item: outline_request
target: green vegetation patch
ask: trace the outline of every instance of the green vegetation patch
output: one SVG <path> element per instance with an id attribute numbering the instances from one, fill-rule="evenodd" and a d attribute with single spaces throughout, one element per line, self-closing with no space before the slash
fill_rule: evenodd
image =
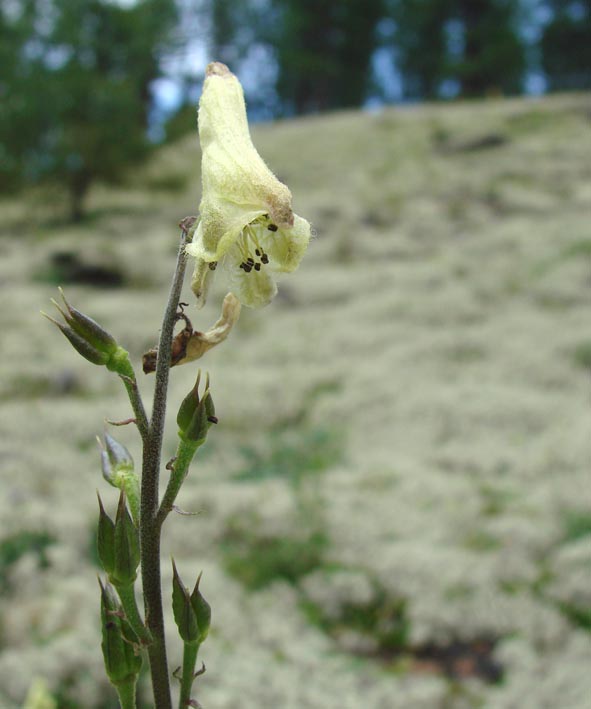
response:
<path id="1" fill-rule="evenodd" d="M 283 580 L 295 585 L 300 578 L 323 565 L 328 542 L 326 534 L 321 529 L 313 528 L 300 537 L 292 537 L 288 536 L 278 537 L 267 536 L 246 528 L 242 520 L 235 520 L 227 532 L 222 542 L 221 547 L 224 564 L 227 572 L 251 590 L 261 589 L 278 580 Z"/>
<path id="2" fill-rule="evenodd" d="M 585 340 L 577 345 L 574 349 L 572 356 L 574 363 L 578 366 L 585 369 L 591 369 L 591 340 Z"/>
<path id="3" fill-rule="evenodd" d="M 580 606 L 568 603 L 561 603 L 559 607 L 561 611 L 568 619 L 572 624 L 589 633 L 591 633 L 591 607 L 580 607 Z"/>
<path id="4" fill-rule="evenodd" d="M 56 541 L 54 537 L 45 531 L 34 531 L 24 530 L 13 535 L 4 538 L 0 543 L 0 594 L 6 593 L 10 590 L 9 577 L 9 573 L 11 568 L 20 558 L 28 553 L 34 553 L 37 557 L 39 569 L 46 568 L 50 565 L 46 552 L 47 547 Z"/>
<path id="5" fill-rule="evenodd" d="M 271 434 L 267 446 L 262 451 L 253 447 L 244 447 L 242 451 L 245 459 L 245 466 L 236 476 L 238 480 L 250 481 L 279 478 L 295 483 L 300 482 L 303 478 L 321 473 L 338 463 L 342 456 L 342 435 L 329 428 L 320 428 L 306 427 L 294 430 L 279 430 Z"/>
<path id="6" fill-rule="evenodd" d="M 591 510 L 569 510 L 564 516 L 562 521 L 564 532 L 564 542 L 570 542 L 575 541 L 587 536 L 591 535 Z"/>
<path id="7" fill-rule="evenodd" d="M 332 637 L 336 638 L 344 632 L 353 631 L 364 637 L 370 638 L 375 645 L 375 653 L 379 655 L 397 653 L 403 650 L 408 644 L 410 625 L 407 613 L 407 603 L 405 599 L 391 596 L 384 588 L 376 587 L 372 598 L 362 602 L 345 600 L 340 603 L 339 614 L 327 613 L 323 607 L 309 599 L 304 600 L 302 605 L 310 621 Z"/>

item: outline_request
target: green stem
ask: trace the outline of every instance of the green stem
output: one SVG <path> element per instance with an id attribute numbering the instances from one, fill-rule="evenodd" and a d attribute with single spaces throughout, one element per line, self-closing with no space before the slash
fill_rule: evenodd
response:
<path id="1" fill-rule="evenodd" d="M 195 668 L 199 647 L 198 643 L 192 644 L 184 643 L 183 662 L 180 694 L 179 703 L 179 709 L 186 709 L 191 699 L 191 691 L 195 675 Z"/>
<path id="2" fill-rule="evenodd" d="M 130 679 L 115 686 L 118 696 L 121 709 L 136 709 L 136 696 L 137 676 Z"/>
<path id="3" fill-rule="evenodd" d="M 146 627 L 140 615 L 137 603 L 133 585 L 116 584 L 115 587 L 119 596 L 125 614 L 128 621 L 141 643 L 148 646 L 152 641 L 150 633 Z"/>
<path id="4" fill-rule="evenodd" d="M 130 363 L 130 374 L 120 375 L 126 389 L 135 417 L 135 421 L 143 441 L 145 445 L 148 436 L 149 424 L 134 372 Z"/>
<path id="5" fill-rule="evenodd" d="M 172 509 L 179 491 L 187 475 L 188 470 L 198 447 L 194 442 L 181 440 L 178 445 L 176 457 L 168 484 L 157 515 L 157 522 L 160 528 Z"/>
<path id="6" fill-rule="evenodd" d="M 186 263 L 185 246 L 188 233 L 182 230 L 175 272 L 162 324 L 157 356 L 156 377 L 152 415 L 147 437 L 144 441 L 141 492 L 140 529 L 141 563 L 146 622 L 153 639 L 148 649 L 153 691 L 156 709 L 172 709 L 165 639 L 161 586 L 160 557 L 160 528 L 157 522 L 160 464 L 165 415 L 173 332 Z"/>

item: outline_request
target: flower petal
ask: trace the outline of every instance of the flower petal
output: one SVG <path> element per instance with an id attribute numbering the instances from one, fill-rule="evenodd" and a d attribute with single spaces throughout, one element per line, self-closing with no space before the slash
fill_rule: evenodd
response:
<path id="1" fill-rule="evenodd" d="M 243 90 L 237 78 L 224 64 L 215 63 L 208 65 L 199 108 L 199 132 L 202 151 L 202 173 L 204 197 L 212 192 L 239 206 L 256 205 L 269 213 L 275 224 L 288 226 L 293 223 L 293 213 L 291 209 L 291 194 L 287 186 L 279 181 L 261 158 L 253 144 L 249 132 Z"/>
<path id="2" fill-rule="evenodd" d="M 213 277 L 214 271 L 212 271 L 208 262 L 200 258 L 197 257 L 191 283 L 191 288 L 197 300 L 196 306 L 201 309 L 205 303 L 210 285 Z"/>
<path id="3" fill-rule="evenodd" d="M 274 232 L 265 229 L 261 235 L 261 244 L 270 258 L 274 270 L 281 272 L 292 272 L 297 268 L 305 252 L 309 242 L 311 233 L 310 224 L 304 219 L 294 214 L 294 227 L 279 229 Z"/>
<path id="4" fill-rule="evenodd" d="M 243 206 L 224 200 L 204 197 L 200 206 L 201 214 L 201 219 L 192 241 L 186 248 L 187 253 L 197 258 L 209 262 L 221 260 L 237 240 L 245 226 L 265 213 L 263 208 L 250 205 Z"/>

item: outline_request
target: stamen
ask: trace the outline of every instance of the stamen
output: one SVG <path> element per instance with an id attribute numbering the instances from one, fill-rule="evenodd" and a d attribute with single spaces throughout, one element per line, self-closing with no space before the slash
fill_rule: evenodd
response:
<path id="1" fill-rule="evenodd" d="M 217 266 L 217 261 L 213 261 L 209 263 L 209 269 L 213 271 L 215 271 Z"/>
<path id="2" fill-rule="evenodd" d="M 274 224 L 269 224 L 267 227 L 268 230 L 272 232 L 274 232 L 278 231 L 278 226 Z"/>
<path id="3" fill-rule="evenodd" d="M 256 263 L 254 266 L 254 267 L 257 272 L 261 270 L 261 263 Z"/>
<path id="4" fill-rule="evenodd" d="M 261 257 L 261 261 L 263 264 L 267 264 L 269 263 L 269 259 L 267 254 L 263 252 L 262 256 Z"/>

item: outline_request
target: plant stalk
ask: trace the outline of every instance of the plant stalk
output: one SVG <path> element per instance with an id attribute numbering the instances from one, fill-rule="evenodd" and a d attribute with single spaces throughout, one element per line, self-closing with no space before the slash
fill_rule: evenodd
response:
<path id="1" fill-rule="evenodd" d="M 117 685 L 116 688 L 121 709 L 136 709 L 136 695 L 137 677 L 133 677 L 126 681 Z"/>
<path id="2" fill-rule="evenodd" d="M 179 699 L 179 709 L 186 709 L 191 699 L 191 691 L 195 676 L 195 668 L 199 647 L 198 643 L 192 644 L 184 642 L 183 661 L 180 696 Z"/>
<path id="3" fill-rule="evenodd" d="M 120 376 L 127 391 L 128 395 L 135 417 L 135 421 L 144 444 L 148 436 L 149 424 L 142 400 L 139 391 L 135 374 L 132 368 L 130 376 Z"/>
<path id="4" fill-rule="evenodd" d="M 152 639 L 140 615 L 136 600 L 133 584 L 123 585 L 125 584 L 114 584 L 118 594 L 127 619 L 133 630 L 142 644 L 147 645 L 151 643 Z"/>
<path id="5" fill-rule="evenodd" d="M 191 442 L 181 441 L 177 449 L 177 453 L 169 481 L 158 512 L 157 517 L 158 528 L 161 528 L 166 518 L 172 509 L 179 491 L 187 475 L 189 467 L 199 446 Z"/>
<path id="6" fill-rule="evenodd" d="M 148 654 L 151 671 L 155 709 L 172 709 L 163 617 L 160 564 L 160 528 L 157 522 L 160 464 L 165 417 L 173 332 L 186 264 L 185 245 L 187 241 L 187 232 L 182 229 L 176 267 L 162 324 L 158 348 L 153 408 L 147 437 L 144 443 L 141 488 L 140 532 L 142 581 L 144 597 L 146 624 L 154 641 L 148 646 Z"/>

